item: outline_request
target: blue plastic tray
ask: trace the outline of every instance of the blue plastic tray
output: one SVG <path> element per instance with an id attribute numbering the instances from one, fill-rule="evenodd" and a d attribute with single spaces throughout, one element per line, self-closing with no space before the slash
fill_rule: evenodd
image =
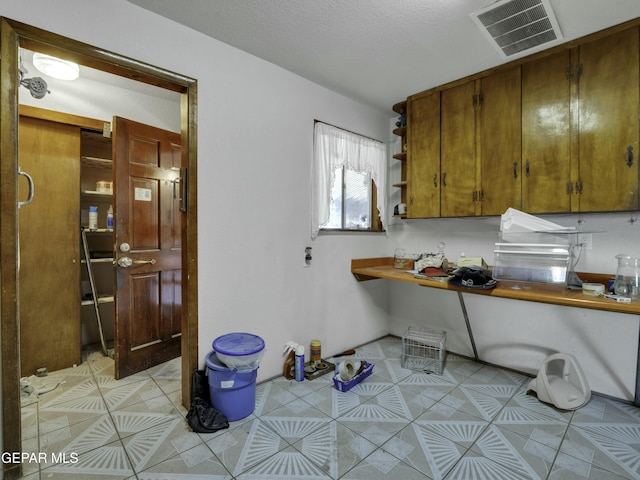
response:
<path id="1" fill-rule="evenodd" d="M 342 381 L 338 375 L 333 377 L 334 385 L 337 390 L 342 392 L 346 392 L 352 388 L 363 380 L 371 375 L 374 365 L 367 362 L 365 362 L 366 365 L 364 370 L 359 374 L 354 377 L 350 380 L 346 382 Z"/>

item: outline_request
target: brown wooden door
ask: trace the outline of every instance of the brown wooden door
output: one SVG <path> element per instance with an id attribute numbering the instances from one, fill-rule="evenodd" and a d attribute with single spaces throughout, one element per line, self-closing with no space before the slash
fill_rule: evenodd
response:
<path id="1" fill-rule="evenodd" d="M 567 190 L 567 183 L 571 181 L 571 162 L 578 159 L 572 159 L 571 140 L 571 123 L 570 102 L 572 85 L 571 78 L 567 73 L 571 63 L 571 52 L 567 50 L 551 56 L 527 63 L 522 66 L 522 205 L 524 211 L 534 213 L 571 212 L 571 194 Z"/>
<path id="2" fill-rule="evenodd" d="M 407 167 L 407 191 L 408 195 L 407 204 L 407 218 L 428 218 L 440 216 L 440 93 L 436 92 L 409 100 L 408 105 L 408 127 L 407 140 L 408 144 Z"/>
<path id="3" fill-rule="evenodd" d="M 116 295 L 115 342 L 115 377 L 121 378 L 176 357 L 180 355 L 181 282 L 181 213 L 178 206 L 175 181 L 178 177 L 181 164 L 181 135 L 116 117 L 113 123 L 113 150 L 115 189 L 115 223 Z M 120 266 L 127 258 L 134 262 L 129 266 Z"/>
<path id="4" fill-rule="evenodd" d="M 466 216 L 472 216 L 476 214 L 476 204 L 473 195 L 476 185 L 476 130 L 475 109 L 473 101 L 477 89 L 474 80 L 445 90 L 441 94 L 441 217 Z"/>
<path id="5" fill-rule="evenodd" d="M 580 63 L 582 72 L 579 82 L 579 185 L 580 211 L 634 210 L 638 208 L 638 150 L 639 122 L 638 115 L 639 93 L 639 39 L 638 28 L 634 27 L 614 35 L 580 46 Z M 629 146 L 633 155 L 633 165 L 627 165 Z"/>
<path id="6" fill-rule="evenodd" d="M 500 215 L 510 207 L 521 209 L 521 191 L 520 161 L 521 153 L 521 79 L 520 66 L 484 77 L 481 82 L 480 121 L 480 139 L 478 148 L 480 157 L 479 190 L 476 196 L 481 208 L 481 215 Z"/>
<path id="7" fill-rule="evenodd" d="M 21 116 L 19 124 L 19 164 L 22 170 L 32 176 L 34 183 L 33 201 L 19 209 L 19 223 L 20 265 L 19 274 L 20 362 L 22 376 L 34 375 L 37 368 L 46 367 L 51 371 L 70 367 L 81 362 L 80 281 L 79 258 L 80 236 L 80 129 L 75 126 Z M 24 201 L 27 197 L 27 181 L 20 178 L 19 200 Z"/>

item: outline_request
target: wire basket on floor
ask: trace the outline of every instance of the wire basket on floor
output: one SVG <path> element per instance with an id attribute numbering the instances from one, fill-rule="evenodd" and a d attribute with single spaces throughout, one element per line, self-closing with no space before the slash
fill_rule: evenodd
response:
<path id="1" fill-rule="evenodd" d="M 436 331 L 415 327 L 409 327 L 402 338 L 403 344 L 401 362 L 403 368 L 414 370 L 422 370 L 441 375 L 443 371 L 446 353 L 446 331 Z"/>

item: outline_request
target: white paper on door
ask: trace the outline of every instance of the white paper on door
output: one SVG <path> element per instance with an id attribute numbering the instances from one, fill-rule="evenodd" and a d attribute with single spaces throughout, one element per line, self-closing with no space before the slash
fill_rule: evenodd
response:
<path id="1" fill-rule="evenodd" d="M 135 188 L 134 197 L 135 201 L 149 201 L 149 203 L 152 199 L 152 193 L 151 189 L 143 188 Z"/>

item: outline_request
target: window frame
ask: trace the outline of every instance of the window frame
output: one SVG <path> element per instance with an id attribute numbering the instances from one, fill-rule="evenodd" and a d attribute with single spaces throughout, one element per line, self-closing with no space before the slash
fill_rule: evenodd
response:
<path id="1" fill-rule="evenodd" d="M 345 206 L 346 202 L 342 201 L 341 218 L 341 227 L 322 227 L 319 232 L 341 232 L 358 233 L 362 232 L 367 233 L 376 232 L 384 232 L 378 209 L 374 200 L 377 199 L 377 187 L 374 180 L 370 177 L 369 194 L 369 204 L 370 226 L 367 228 L 349 228 L 345 227 L 346 211 Z M 344 199 L 346 192 L 346 186 L 345 175 L 346 171 L 354 171 L 352 170 L 348 170 L 347 166 L 342 165 L 342 182 L 341 190 L 342 198 Z"/>
<path id="2" fill-rule="evenodd" d="M 386 191 L 386 183 L 388 163 L 388 147 L 386 143 L 319 120 L 314 120 L 314 137 L 312 183 L 312 217 L 311 239 L 322 233 L 375 233 L 384 232 L 385 216 L 388 217 Z M 343 175 L 342 190 L 344 199 L 344 173 L 349 171 L 369 174 L 371 178 L 369 205 L 370 228 L 345 228 L 345 212 L 343 203 L 340 222 L 342 228 L 322 226 L 327 225 L 329 218 L 328 210 L 331 197 L 331 189 L 334 183 L 329 177 L 328 171 L 335 172 L 338 167 L 342 168 Z M 340 153 L 345 153 L 344 157 L 331 156 L 332 148 L 337 148 Z M 375 184 L 377 179 L 381 182 L 381 187 Z M 385 198 L 379 198 L 379 192 Z"/>

